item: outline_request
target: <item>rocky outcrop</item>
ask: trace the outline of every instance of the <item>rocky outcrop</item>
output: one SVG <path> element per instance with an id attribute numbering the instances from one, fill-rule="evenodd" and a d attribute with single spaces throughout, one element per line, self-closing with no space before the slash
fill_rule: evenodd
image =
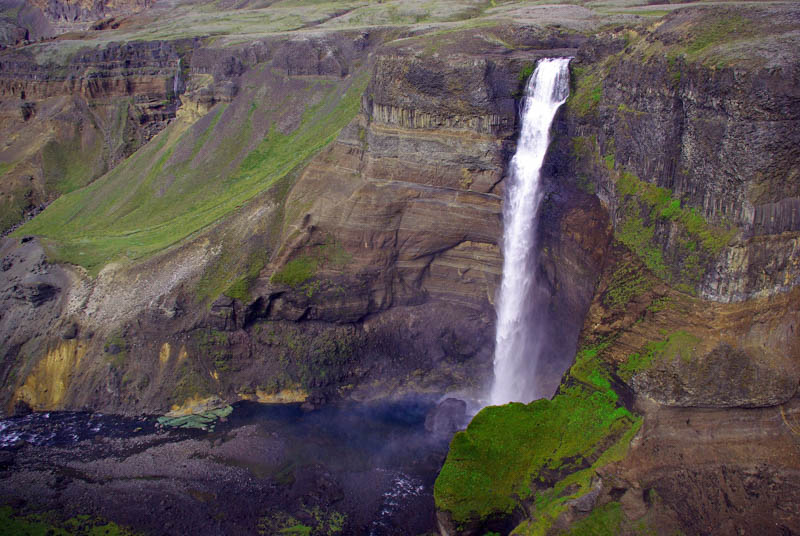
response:
<path id="1" fill-rule="evenodd" d="M 148 8 L 153 4 L 153 0 L 31 0 L 30 3 L 40 9 L 48 19 L 55 23 L 86 22 L 91 22 L 111 16 L 134 13 Z"/>

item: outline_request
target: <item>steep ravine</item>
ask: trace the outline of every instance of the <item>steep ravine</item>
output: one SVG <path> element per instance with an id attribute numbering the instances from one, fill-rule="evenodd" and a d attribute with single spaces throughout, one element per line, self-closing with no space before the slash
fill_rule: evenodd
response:
<path id="1" fill-rule="evenodd" d="M 140 151 L 86 189 L 65 196 L 15 235 L 39 234 L 50 258 L 86 268 L 47 264 L 38 240 L 5 242 L 8 311 L 3 315 L 5 403 L 9 409 L 20 399 L 37 409 L 86 407 L 118 412 L 185 410 L 247 399 L 321 402 L 342 397 L 360 399 L 414 392 L 464 390 L 477 397 L 490 377 L 494 289 L 499 276 L 500 188 L 516 130 L 516 98 L 525 80 L 519 74 L 540 56 L 573 53 L 586 38 L 527 31 L 506 36 L 538 48 L 513 52 L 487 42 L 482 32 L 425 36 L 378 48 L 390 35 L 379 31 L 330 34 L 316 40 L 270 41 L 231 52 L 193 44 L 181 59 L 187 86 L 177 118 Z M 211 197 L 217 175 L 230 175 L 235 182 L 219 197 Z M 253 180 L 276 171 L 283 175 L 271 186 L 261 186 Z M 434 44 L 447 54 L 448 62 L 426 52 Z M 577 335 L 579 313 L 571 319 L 573 341 Z M 588 288 L 580 306 L 588 306 Z"/>
<path id="2" fill-rule="evenodd" d="M 1 81 L 12 92 L 40 75 L 53 78 L 26 121 L 18 94 L 6 101 L 9 129 L 36 121 L 52 131 L 46 110 L 117 110 L 113 128 L 100 121 L 82 134 L 79 156 L 105 142 L 90 186 L 69 192 L 1 242 L 0 402 L 7 415 L 18 409 L 86 409 L 132 415 L 192 412 L 240 401 L 305 402 L 308 408 L 343 399 L 360 401 L 411 394 L 481 396 L 490 381 L 495 319 L 493 302 L 500 275 L 501 203 L 505 176 L 518 131 L 518 102 L 526 77 L 539 57 L 573 55 L 571 97 L 556 117 L 544 170 L 545 189 L 539 232 L 545 347 L 541 382 L 557 392 L 552 400 L 485 408 L 454 441 L 435 490 L 441 534 L 556 534 L 574 529 L 590 533 L 761 533 L 800 532 L 798 438 L 800 223 L 797 216 L 800 89 L 794 31 L 800 14 L 792 5 L 682 9 L 654 23 L 615 27 L 589 35 L 503 23 L 458 31 L 405 32 L 394 28 L 329 32 L 215 48 L 213 38 L 109 48 L 82 57 L 90 67 L 71 76 L 19 60 Z M 90 91 L 64 105 L 74 86 Z"/>

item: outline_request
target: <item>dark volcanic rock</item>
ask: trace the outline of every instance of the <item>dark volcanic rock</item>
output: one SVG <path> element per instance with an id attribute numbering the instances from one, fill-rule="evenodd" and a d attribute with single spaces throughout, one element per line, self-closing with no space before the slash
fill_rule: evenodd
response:
<path id="1" fill-rule="evenodd" d="M 465 401 L 453 398 L 447 398 L 430 411 L 426 417 L 425 422 L 425 427 L 426 431 L 441 435 L 448 435 L 464 428 L 467 422 L 466 410 L 467 406 Z"/>
<path id="2" fill-rule="evenodd" d="M 55 285 L 53 279 L 46 274 L 42 275 L 28 274 L 22 281 L 19 293 L 19 297 L 28 301 L 36 308 L 45 302 L 54 299 L 61 289 Z"/>

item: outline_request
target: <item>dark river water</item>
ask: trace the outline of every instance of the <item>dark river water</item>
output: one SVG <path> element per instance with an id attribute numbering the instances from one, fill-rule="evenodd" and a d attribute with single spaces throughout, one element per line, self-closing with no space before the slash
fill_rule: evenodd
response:
<path id="1" fill-rule="evenodd" d="M 247 511 L 287 512 L 303 522 L 302 512 L 336 511 L 347 517 L 346 525 L 338 534 L 366 534 L 370 535 L 421 534 L 436 530 L 432 488 L 445 456 L 451 433 L 435 434 L 425 430 L 425 417 L 435 406 L 435 400 L 418 399 L 387 402 L 337 404 L 306 412 L 298 405 L 265 405 L 239 402 L 230 416 L 217 424 L 214 431 L 159 429 L 155 417 L 127 417 L 76 412 L 48 412 L 0 420 L 0 449 L 22 453 L 38 451 L 40 457 L 52 449 L 56 466 L 61 462 L 74 473 L 76 464 L 56 459 L 73 446 L 90 451 L 93 445 L 115 445 L 116 452 L 100 452 L 80 465 L 80 471 L 93 470 L 116 475 L 113 464 L 130 464 L 142 497 L 157 496 L 166 481 L 183 485 L 184 476 L 154 469 L 128 461 L 143 453 L 158 453 L 173 445 L 186 455 L 186 479 L 203 480 L 202 473 L 250 471 L 253 484 L 244 483 L 238 493 L 248 493 L 248 485 L 258 486 L 261 502 L 252 502 Z M 212 500 L 206 504 L 176 505 L 189 512 L 179 529 L 163 529 L 164 534 L 196 529 L 198 534 L 250 533 L 266 534 L 278 527 L 262 516 L 252 531 L 245 522 L 206 530 L 199 508 L 212 508 Z M 81 482 L 81 502 L 70 511 L 86 506 L 110 519 L 108 497 L 100 495 L 94 503 L 84 497 L 92 497 L 92 485 Z M 224 486 L 226 493 L 219 493 L 209 476 L 203 487 L 207 495 L 230 501 L 230 484 Z M 19 462 L 9 470 L 18 472 L 22 479 L 35 463 Z M 226 511 L 236 512 L 235 504 L 225 505 Z M 149 533 L 147 522 L 137 527 Z M 193 469 L 196 459 L 206 464 Z M 168 460 L 174 464 L 174 452 Z M 194 450 L 182 447 L 191 444 Z M 193 525 L 192 516 L 199 518 Z"/>

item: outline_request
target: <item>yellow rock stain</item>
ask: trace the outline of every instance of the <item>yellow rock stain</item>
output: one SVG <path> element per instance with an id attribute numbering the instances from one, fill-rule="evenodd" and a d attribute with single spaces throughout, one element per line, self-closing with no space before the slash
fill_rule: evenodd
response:
<path id="1" fill-rule="evenodd" d="M 182 345 L 178 355 L 178 364 L 182 363 L 184 361 L 188 358 L 188 354 L 185 345 Z"/>
<path id="2" fill-rule="evenodd" d="M 171 354 L 171 347 L 169 343 L 165 342 L 161 347 L 159 354 L 159 361 L 162 368 L 167 365 Z"/>
<path id="3" fill-rule="evenodd" d="M 171 406 L 171 410 L 165 415 L 168 417 L 176 417 L 203 413 L 219 407 L 223 405 L 221 399 L 216 396 L 212 396 L 204 397 L 200 395 L 196 395 L 185 400 L 182 404 Z"/>
<path id="4" fill-rule="evenodd" d="M 23 385 L 18 388 L 14 396 L 14 400 L 22 400 L 37 410 L 46 410 L 59 409 L 67 392 L 71 378 L 87 351 L 87 345 L 83 342 L 76 339 L 60 342 L 56 347 L 49 350 L 46 356 L 38 362 L 26 379 Z"/>
<path id="5" fill-rule="evenodd" d="M 276 404 L 299 403 L 305 402 L 308 398 L 308 392 L 299 388 L 288 388 L 275 393 L 269 393 L 257 388 L 254 394 L 248 394 L 240 393 L 240 397 L 244 400 L 256 401 L 260 403 L 269 404 Z"/>

